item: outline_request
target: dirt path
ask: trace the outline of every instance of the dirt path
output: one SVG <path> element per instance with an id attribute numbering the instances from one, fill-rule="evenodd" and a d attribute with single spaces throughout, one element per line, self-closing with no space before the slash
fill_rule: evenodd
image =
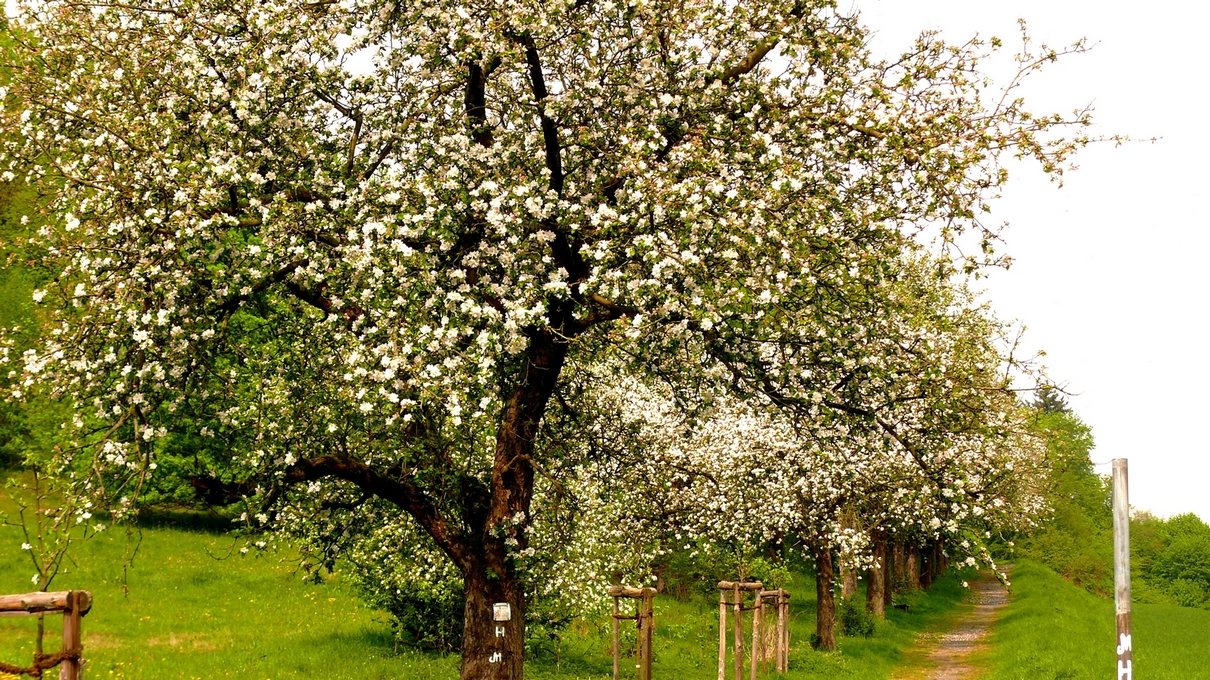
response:
<path id="1" fill-rule="evenodd" d="M 969 664 L 971 655 L 985 646 L 987 636 L 1000 611 L 1008 602 L 1008 595 L 1003 585 L 993 575 L 982 573 L 970 584 L 974 597 L 974 608 L 960 618 L 952 629 L 943 633 L 924 633 L 918 639 L 916 645 L 919 650 L 910 663 L 894 676 L 895 680 L 968 680 L 977 677 L 978 670 Z"/>

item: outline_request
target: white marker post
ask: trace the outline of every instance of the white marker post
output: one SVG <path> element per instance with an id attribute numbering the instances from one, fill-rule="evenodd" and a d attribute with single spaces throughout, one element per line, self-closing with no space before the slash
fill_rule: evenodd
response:
<path id="1" fill-rule="evenodd" d="M 1117 638 L 1116 653 L 1117 663 L 1116 680 L 1133 680 L 1132 660 L 1130 571 L 1129 514 L 1127 468 L 1127 458 L 1113 459 L 1113 504 L 1115 583 L 1115 605 Z"/>

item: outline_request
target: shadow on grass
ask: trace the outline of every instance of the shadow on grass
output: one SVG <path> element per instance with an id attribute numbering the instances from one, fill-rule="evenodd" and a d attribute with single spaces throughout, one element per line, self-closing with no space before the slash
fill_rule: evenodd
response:
<path id="1" fill-rule="evenodd" d="M 238 528 L 238 523 L 234 518 L 213 510 L 200 510 L 188 508 L 160 507 L 140 509 L 136 523 L 140 528 L 166 528 L 196 533 L 217 534 L 224 534 Z"/>

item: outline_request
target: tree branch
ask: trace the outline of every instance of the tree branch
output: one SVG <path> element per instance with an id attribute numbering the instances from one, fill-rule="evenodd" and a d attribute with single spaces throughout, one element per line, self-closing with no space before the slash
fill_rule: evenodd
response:
<path id="1" fill-rule="evenodd" d="M 538 51 L 532 37 L 524 36 L 521 41 L 526 48 L 526 58 L 529 68 L 531 90 L 538 107 L 545 148 L 546 165 L 550 173 L 549 186 L 557 195 L 562 195 L 564 180 L 558 131 L 554 122 L 546 113 L 542 102 L 549 96 Z"/>
<path id="2" fill-rule="evenodd" d="M 500 62 L 498 57 L 492 59 L 485 68 L 475 61 L 470 62 L 467 66 L 468 74 L 464 98 L 464 106 L 470 126 L 470 137 L 478 144 L 484 147 L 490 147 L 493 142 L 493 134 L 487 123 L 486 108 L 486 81 L 488 76 Z"/>
<path id="3" fill-rule="evenodd" d="M 725 85 L 731 84 L 741 76 L 750 72 L 762 61 L 764 57 L 780 43 L 780 36 L 768 36 L 757 44 L 741 61 L 725 71 L 717 79 Z M 707 86 L 713 81 L 708 80 Z"/>
<path id="4" fill-rule="evenodd" d="M 363 463 L 328 455 L 299 461 L 287 469 L 282 481 L 288 486 L 328 477 L 333 477 L 347 481 L 357 486 L 363 493 L 381 498 L 406 511 L 436 542 L 439 547 L 462 569 L 467 569 L 476 558 L 466 537 L 460 528 L 449 523 L 429 498 L 415 485 L 403 478 L 390 478 L 380 474 Z"/>
<path id="5" fill-rule="evenodd" d="M 352 174 L 354 165 L 356 148 L 360 140 L 363 122 L 362 116 L 358 113 L 354 119 L 354 126 L 348 146 L 345 173 L 345 177 L 352 177 Z"/>
<path id="6" fill-rule="evenodd" d="M 285 286 L 297 298 L 324 312 L 326 316 L 332 314 L 337 309 L 331 299 L 317 291 L 305 289 L 296 282 L 288 281 Z M 364 310 L 357 305 L 349 304 L 340 309 L 346 325 L 351 327 L 354 321 L 364 315 Z"/>
<path id="7" fill-rule="evenodd" d="M 242 303 L 271 286 L 284 280 L 299 268 L 306 267 L 309 263 L 309 259 L 299 259 L 286 265 L 277 271 L 265 277 L 254 285 L 247 294 L 238 294 L 229 298 L 216 308 L 215 312 L 229 313 L 238 308 Z"/>

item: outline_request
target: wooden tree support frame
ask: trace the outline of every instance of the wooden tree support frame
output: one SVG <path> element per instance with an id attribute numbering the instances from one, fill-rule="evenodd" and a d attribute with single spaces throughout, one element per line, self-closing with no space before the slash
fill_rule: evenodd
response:
<path id="1" fill-rule="evenodd" d="M 785 673 L 788 669 L 789 631 L 788 615 L 790 594 L 783 589 L 765 590 L 762 582 L 738 582 L 722 581 L 717 584 L 720 591 L 719 610 L 719 653 L 718 680 L 726 680 L 727 611 L 732 610 L 733 656 L 734 680 L 743 680 L 744 635 L 743 622 L 743 611 L 753 611 L 752 637 L 750 657 L 750 679 L 755 680 L 759 668 L 766 673 L 771 650 L 776 672 Z M 745 606 L 746 593 L 752 593 L 752 606 Z M 771 648 L 765 649 L 768 638 L 773 637 Z M 766 607 L 773 609 L 771 615 L 766 616 Z M 771 637 L 767 632 L 771 630 L 775 631 Z"/>
<path id="2" fill-rule="evenodd" d="M 635 676 L 637 680 L 652 680 L 652 639 L 654 627 L 653 600 L 657 589 L 649 587 L 637 588 L 621 586 L 610 586 L 607 593 L 613 598 L 612 630 L 613 638 L 612 650 L 613 654 L 613 680 L 620 680 L 620 620 L 635 620 L 638 636 L 638 650 Z M 621 613 L 620 600 L 623 598 L 635 600 L 635 615 L 626 615 Z"/>
<path id="3" fill-rule="evenodd" d="M 762 672 L 768 672 L 768 662 L 772 657 L 775 672 L 784 673 L 788 671 L 789 637 L 789 607 L 790 593 L 783 589 L 763 591 L 759 592 L 755 617 L 757 622 L 756 626 L 760 631 L 761 648 L 759 652 L 754 650 L 754 655 L 759 655 L 762 663 Z M 772 638 L 772 644 L 768 645 L 769 638 Z M 771 610 L 770 615 L 766 616 L 766 612 Z"/>
<path id="4" fill-rule="evenodd" d="M 63 612 L 62 650 L 81 650 L 81 618 L 90 611 L 92 604 L 92 594 L 88 591 L 71 591 L 43 592 L 0 596 L 0 616 L 35 616 L 46 613 Z M 62 660 L 60 667 L 59 680 L 82 680 L 83 660 L 79 656 Z"/>

